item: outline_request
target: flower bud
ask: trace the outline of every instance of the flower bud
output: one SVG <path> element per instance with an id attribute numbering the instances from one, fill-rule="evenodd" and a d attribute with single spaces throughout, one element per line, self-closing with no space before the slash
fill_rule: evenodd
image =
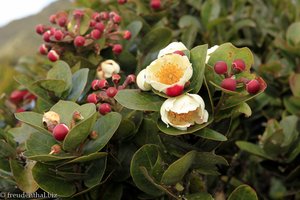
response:
<path id="1" fill-rule="evenodd" d="M 51 32 L 49 31 L 47 31 L 43 33 L 43 40 L 46 42 L 50 42 Z"/>
<path id="2" fill-rule="evenodd" d="M 51 148 L 51 152 L 48 154 L 59 154 L 61 151 L 61 146 L 57 144 L 53 145 Z"/>
<path id="3" fill-rule="evenodd" d="M 128 2 L 126 1 L 128 0 L 118 0 L 118 4 L 122 5 Z"/>
<path id="4" fill-rule="evenodd" d="M 153 10 L 157 10 L 161 8 L 161 0 L 151 0 L 150 5 Z"/>
<path id="5" fill-rule="evenodd" d="M 40 24 L 35 27 L 36 33 L 40 34 L 41 36 L 45 31 L 44 25 Z"/>
<path id="6" fill-rule="evenodd" d="M 120 54 L 122 52 L 123 48 L 121 44 L 115 44 L 112 49 L 112 50 L 114 53 L 115 54 Z"/>
<path id="7" fill-rule="evenodd" d="M 98 90 L 99 88 L 99 81 L 100 80 L 96 79 L 94 80 L 93 80 L 91 84 L 91 88 L 94 90 Z"/>
<path id="8" fill-rule="evenodd" d="M 94 12 L 92 15 L 92 19 L 96 21 L 99 21 L 100 17 L 100 14 L 98 12 Z"/>
<path id="9" fill-rule="evenodd" d="M 64 33 L 60 30 L 56 30 L 54 34 L 55 39 L 58 41 L 62 40 L 64 36 Z"/>
<path id="10" fill-rule="evenodd" d="M 63 141 L 68 133 L 69 133 L 69 128 L 64 124 L 58 124 L 58 126 L 57 124 L 53 130 L 53 135 L 55 139 L 59 141 Z"/>
<path id="11" fill-rule="evenodd" d="M 233 70 L 238 73 L 244 71 L 246 67 L 245 62 L 241 59 L 237 59 L 233 61 L 232 66 Z"/>
<path id="12" fill-rule="evenodd" d="M 129 74 L 131 75 L 128 75 L 125 81 L 127 84 L 132 84 L 136 82 L 136 76 L 133 74 Z"/>
<path id="13" fill-rule="evenodd" d="M 76 122 L 78 122 L 84 119 L 84 118 L 79 111 L 75 111 L 73 114 L 73 120 Z"/>
<path id="14" fill-rule="evenodd" d="M 84 11 L 80 10 L 74 10 L 73 13 L 74 18 L 80 19 L 81 18 L 84 16 Z"/>
<path id="15" fill-rule="evenodd" d="M 51 111 L 47 111 L 49 112 L 44 113 L 42 121 L 43 121 L 43 125 L 50 131 L 52 132 L 55 126 L 60 123 L 60 118 L 59 114 L 56 114 L 58 113 Z"/>
<path id="16" fill-rule="evenodd" d="M 139 88 L 144 91 L 148 91 L 151 90 L 152 86 L 151 88 L 151 85 L 146 82 L 146 69 L 144 69 L 137 75 L 136 80 L 136 82 Z"/>
<path id="17" fill-rule="evenodd" d="M 98 98 L 96 94 L 92 93 L 93 94 L 89 94 L 87 98 L 87 102 L 90 103 L 92 103 L 97 104 L 98 100 Z"/>
<path id="18" fill-rule="evenodd" d="M 246 85 L 246 88 L 247 92 L 251 94 L 255 94 L 258 93 L 260 89 L 260 85 L 259 81 L 255 80 L 257 79 L 252 79 L 254 80 L 250 80 Z"/>
<path id="19" fill-rule="evenodd" d="M 82 36 L 76 36 L 74 40 L 74 44 L 76 47 L 80 47 L 84 46 L 85 42 L 85 38 Z"/>
<path id="20" fill-rule="evenodd" d="M 50 61 L 52 62 L 56 62 L 59 58 L 59 54 L 54 50 L 50 50 L 47 56 Z"/>
<path id="21" fill-rule="evenodd" d="M 90 27 L 95 27 L 95 26 L 97 22 L 96 21 L 92 19 L 90 22 Z"/>
<path id="22" fill-rule="evenodd" d="M 179 50 L 173 52 L 174 54 L 178 54 L 182 56 L 185 56 L 184 52 Z"/>
<path id="23" fill-rule="evenodd" d="M 94 139 L 98 138 L 98 133 L 96 131 L 92 131 L 89 136 L 92 140 L 96 140 Z"/>
<path id="24" fill-rule="evenodd" d="M 178 96 L 182 94 L 184 89 L 184 86 L 179 85 L 175 85 L 166 89 L 166 94 L 171 97 L 173 97 Z"/>
<path id="25" fill-rule="evenodd" d="M 106 103 L 104 103 L 100 105 L 98 109 L 100 114 L 105 115 L 110 112 L 111 112 L 111 108 L 110 104 Z"/>
<path id="26" fill-rule="evenodd" d="M 95 29 L 91 31 L 91 37 L 95 40 L 96 40 L 100 39 L 102 34 L 100 30 L 96 29 Z"/>
<path id="27" fill-rule="evenodd" d="M 224 79 L 221 83 L 221 87 L 227 90 L 234 91 L 236 90 L 236 80 L 231 78 L 228 78 Z"/>
<path id="28" fill-rule="evenodd" d="M 48 53 L 48 49 L 46 45 L 44 44 L 42 44 L 39 48 L 39 53 L 43 55 L 47 55 Z"/>
<path id="29" fill-rule="evenodd" d="M 98 84 L 98 88 L 103 89 L 107 88 L 109 84 L 108 83 L 106 79 L 102 79 L 100 80 L 99 80 Z"/>
<path id="30" fill-rule="evenodd" d="M 117 94 L 118 90 L 114 87 L 109 87 L 106 91 L 107 96 L 111 98 L 112 98 Z"/>
<path id="31" fill-rule="evenodd" d="M 109 13 L 107 12 L 100 12 L 100 18 L 103 20 L 105 20 L 109 19 Z"/>
<path id="32" fill-rule="evenodd" d="M 98 31 L 103 32 L 105 29 L 105 25 L 103 23 L 99 22 L 95 24 L 95 29 L 100 30 Z"/>
<path id="33" fill-rule="evenodd" d="M 113 73 L 112 78 L 113 83 L 117 85 L 118 84 L 119 84 L 121 77 L 119 74 L 114 74 Z"/>
<path id="34" fill-rule="evenodd" d="M 53 24 L 57 23 L 56 22 L 56 14 L 54 14 L 49 17 L 49 22 Z"/>
<path id="35" fill-rule="evenodd" d="M 66 16 L 62 16 L 58 18 L 57 23 L 60 27 L 65 27 L 67 23 L 67 17 Z"/>
<path id="36" fill-rule="evenodd" d="M 117 24 L 121 22 L 121 17 L 115 12 L 110 12 L 109 17 L 110 15 L 110 17 L 113 21 L 113 22 Z"/>
<path id="37" fill-rule="evenodd" d="M 218 74 L 223 74 L 227 73 L 227 69 L 228 69 L 226 62 L 222 61 L 219 61 L 215 63 L 214 68 L 215 72 Z"/>
<path id="38" fill-rule="evenodd" d="M 129 40 L 131 37 L 131 32 L 127 30 L 125 32 L 124 30 L 123 38 L 127 40 Z"/>

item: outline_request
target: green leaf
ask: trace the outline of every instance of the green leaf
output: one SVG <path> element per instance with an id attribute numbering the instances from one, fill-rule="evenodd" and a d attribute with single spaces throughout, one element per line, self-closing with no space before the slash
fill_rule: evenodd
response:
<path id="1" fill-rule="evenodd" d="M 252 111 L 250 107 L 247 103 L 243 102 L 242 103 L 238 105 L 238 106 L 234 108 L 233 113 L 237 113 L 237 114 L 241 113 L 245 114 L 246 117 L 250 117 L 252 115 Z"/>
<path id="2" fill-rule="evenodd" d="M 156 162 L 159 155 L 159 151 L 157 146 L 155 145 L 148 144 L 143 146 L 134 154 L 134 155 L 131 161 L 130 170 L 131 175 L 134 182 L 139 189 L 148 194 L 155 196 L 159 196 L 163 194 L 163 192 L 154 185 L 146 178 L 140 167 L 144 167 L 147 171 L 151 171 L 153 168 Z"/>
<path id="3" fill-rule="evenodd" d="M 294 22 L 296 23 L 292 23 L 288 28 L 286 33 L 286 37 L 289 44 L 293 46 L 299 46 L 300 44 L 300 22 Z"/>
<path id="4" fill-rule="evenodd" d="M 225 158 L 224 158 L 221 156 L 215 155 L 214 153 L 208 152 L 197 152 L 195 156 L 194 161 L 192 168 L 197 170 L 199 173 L 207 175 L 219 175 L 218 169 L 216 165 L 224 165 L 228 166 L 229 165 Z"/>
<path id="5" fill-rule="evenodd" d="M 179 159 L 177 160 L 168 167 L 164 173 L 161 180 L 162 183 L 167 185 L 171 185 L 176 183 L 182 180 L 182 179 L 189 169 L 192 164 L 193 164 L 195 156 L 196 156 L 196 151 L 190 151 Z"/>
<path id="6" fill-rule="evenodd" d="M 289 78 L 289 82 L 290 88 L 292 92 L 295 97 L 300 97 L 300 74 L 292 73 L 294 74 L 291 74 Z"/>
<path id="7" fill-rule="evenodd" d="M 89 103 L 83 105 L 76 109 L 82 115 L 84 119 L 77 123 L 70 131 L 66 136 L 63 142 L 63 149 L 68 150 L 72 150 L 74 149 L 87 138 L 90 133 L 91 130 L 94 125 L 96 118 L 97 113 L 96 112 L 96 108 L 95 104 L 91 103 Z"/>
<path id="8" fill-rule="evenodd" d="M 73 118 L 73 114 L 80 106 L 74 102 L 61 100 L 55 104 L 50 110 L 56 112 L 60 117 L 60 123 L 64 123 L 65 124 L 69 127 L 71 126 L 71 123 Z M 81 114 L 83 114 L 82 112 Z"/>
<path id="9" fill-rule="evenodd" d="M 204 193 L 200 193 L 190 194 L 186 195 L 185 198 L 187 200 L 214 200 L 214 198 L 208 193 L 206 193 L 202 192 Z"/>
<path id="10" fill-rule="evenodd" d="M 31 133 L 36 132 L 36 129 L 35 129 L 28 125 L 24 123 L 19 127 L 13 128 L 8 130 L 9 134 L 11 134 L 13 136 L 14 140 L 15 141 L 19 143 L 20 144 L 26 143 L 24 142 L 30 137 Z"/>
<path id="11" fill-rule="evenodd" d="M 181 17 L 178 23 L 178 25 L 181 29 L 182 33 L 181 38 L 182 41 L 188 49 L 190 49 L 192 48 L 196 38 L 198 30 L 200 29 L 200 24 L 197 18 L 193 16 L 189 15 L 185 15 Z"/>
<path id="12" fill-rule="evenodd" d="M 97 132 L 98 136 L 95 140 L 90 140 L 84 147 L 84 154 L 87 154 L 99 151 L 107 144 L 114 134 L 118 128 L 121 122 L 122 117 L 119 113 L 113 112 L 99 118 L 95 124 L 95 125 L 93 129 Z"/>
<path id="13" fill-rule="evenodd" d="M 102 158 L 97 160 L 94 160 L 90 165 L 85 172 L 85 173 L 89 175 L 87 177 L 84 181 L 85 186 L 89 188 L 93 187 L 100 184 L 103 177 L 106 169 L 107 157 Z"/>
<path id="14" fill-rule="evenodd" d="M 140 21 L 137 20 L 132 22 L 125 28 L 131 32 L 131 39 L 129 40 L 133 40 L 137 37 L 143 26 L 143 23 Z"/>
<path id="15" fill-rule="evenodd" d="M 17 184 L 19 189 L 20 189 L 24 192 L 28 193 L 32 193 L 36 191 L 38 189 L 38 185 L 37 184 L 34 180 L 32 174 L 32 168 L 34 167 L 35 163 L 36 162 L 28 161 L 24 167 L 17 162 L 19 161 L 10 159 L 10 166 L 15 180 Z"/>
<path id="16" fill-rule="evenodd" d="M 218 18 L 221 10 L 221 8 L 219 0 L 212 0 L 208 1 L 205 1 L 201 8 L 201 18 L 203 23 L 205 27 L 208 27 L 210 21 L 214 20 L 214 19 Z"/>
<path id="17" fill-rule="evenodd" d="M 230 195 L 228 199 L 229 200 L 258 200 L 258 198 L 255 191 L 249 186 L 247 185 L 242 185 L 238 187 L 230 194 Z"/>
<path id="18" fill-rule="evenodd" d="M 6 140 L 0 139 L 0 158 L 13 157 L 15 157 L 16 153 L 16 150 L 5 141 Z"/>
<path id="19" fill-rule="evenodd" d="M 54 79 L 48 79 L 46 80 L 40 80 L 35 82 L 35 84 L 40 86 L 46 90 L 50 92 L 53 92 L 57 97 L 61 97 L 63 92 L 67 90 L 67 85 L 64 80 Z"/>
<path id="20" fill-rule="evenodd" d="M 158 51 L 166 46 L 171 42 L 172 38 L 172 32 L 170 29 L 162 27 L 158 27 L 160 28 L 155 28 L 153 29 L 144 36 L 140 44 L 139 49 L 146 54 L 150 52 Z"/>
<path id="21" fill-rule="evenodd" d="M 32 112 L 23 112 L 19 113 L 15 113 L 16 120 L 17 119 L 29 125 L 39 131 L 46 134 L 50 134 L 50 132 L 44 128 L 42 120 L 43 119 L 43 115 L 38 113 Z"/>
<path id="22" fill-rule="evenodd" d="M 84 35 L 88 30 L 90 26 L 90 19 L 89 15 L 85 13 L 83 17 L 82 19 L 81 17 L 80 24 L 80 35 Z"/>
<path id="23" fill-rule="evenodd" d="M 115 97 L 116 100 L 123 106 L 127 108 L 135 110 L 148 111 L 159 111 L 163 101 L 161 98 L 156 95 L 150 93 L 144 92 L 139 91 L 139 90 L 126 89 L 124 90 L 120 90 Z"/>
<path id="24" fill-rule="evenodd" d="M 76 73 L 73 74 L 72 79 L 72 84 L 73 86 L 71 91 L 68 97 L 67 98 L 68 100 L 75 101 L 80 97 L 84 90 L 85 86 L 86 86 L 88 77 L 89 69 L 86 68 L 78 70 Z"/>
<path id="25" fill-rule="evenodd" d="M 67 162 L 62 165 L 74 163 L 80 163 L 96 160 L 100 158 L 102 158 L 108 155 L 107 154 L 106 152 L 96 152 L 94 153 L 93 153 L 86 155 L 81 156 Z"/>
<path id="26" fill-rule="evenodd" d="M 208 46 L 206 45 L 202 45 L 194 48 L 190 51 L 190 59 L 192 64 L 193 70 L 193 76 L 192 76 L 190 88 L 192 88 L 192 93 L 198 93 L 200 90 L 201 89 L 204 77 L 205 67 L 206 55 Z"/>
<path id="27" fill-rule="evenodd" d="M 271 157 L 267 154 L 266 154 L 264 150 L 258 146 L 249 142 L 241 141 L 237 141 L 236 144 L 240 149 L 248 152 L 261 157 L 272 160 L 274 159 Z"/>
<path id="28" fill-rule="evenodd" d="M 106 188 L 102 197 L 102 199 L 113 200 L 121 200 L 123 193 L 123 188 L 122 184 L 117 184 L 113 183 L 113 184 L 108 185 L 108 187 Z"/>
<path id="29" fill-rule="evenodd" d="M 76 188 L 74 183 L 70 182 L 58 177 L 55 173 L 55 169 L 51 170 L 51 166 L 38 162 L 37 162 L 34 167 L 33 166 L 32 172 L 34 179 L 39 186 L 41 188 L 45 191 L 49 193 L 56 194 L 61 197 L 68 197 L 72 195 L 76 192 Z"/>
<path id="30" fill-rule="evenodd" d="M 200 137 L 207 139 L 218 141 L 227 141 L 227 137 L 220 133 L 212 129 L 209 128 L 205 128 L 201 130 L 194 133 L 193 134 Z"/>
<path id="31" fill-rule="evenodd" d="M 297 130 L 298 121 L 298 117 L 294 115 L 290 115 L 283 118 L 280 122 L 280 126 L 282 127 L 284 136 L 284 142 L 280 144 L 282 145 L 280 146 L 290 146 L 293 142 L 297 140 L 299 133 Z"/>

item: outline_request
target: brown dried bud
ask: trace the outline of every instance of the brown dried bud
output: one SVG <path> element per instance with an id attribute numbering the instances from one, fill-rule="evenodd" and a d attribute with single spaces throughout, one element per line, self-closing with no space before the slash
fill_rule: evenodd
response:
<path id="1" fill-rule="evenodd" d="M 56 114 L 58 113 L 51 111 L 47 111 L 49 112 L 44 113 L 43 117 L 42 121 L 43 119 L 43 124 L 47 130 L 50 130 L 48 131 L 52 132 L 55 126 L 60 123 L 60 118 L 59 114 Z"/>

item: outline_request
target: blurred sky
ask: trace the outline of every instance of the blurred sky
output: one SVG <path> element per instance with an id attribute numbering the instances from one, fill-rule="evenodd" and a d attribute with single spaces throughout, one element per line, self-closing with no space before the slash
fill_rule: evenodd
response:
<path id="1" fill-rule="evenodd" d="M 1 2 L 0 23 L 0 27 L 4 26 L 10 22 L 16 19 L 18 19 L 31 15 L 35 14 L 39 12 L 45 7 L 56 0 L 6 0 L 2 2 Z"/>

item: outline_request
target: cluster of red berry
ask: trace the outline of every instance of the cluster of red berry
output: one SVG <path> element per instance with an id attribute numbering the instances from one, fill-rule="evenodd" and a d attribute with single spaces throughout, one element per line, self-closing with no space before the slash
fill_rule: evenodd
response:
<path id="1" fill-rule="evenodd" d="M 105 79 L 96 79 L 91 83 L 91 87 L 93 91 L 97 91 L 93 93 L 92 93 L 87 96 L 87 102 L 89 103 L 100 104 L 97 106 L 100 114 L 104 115 L 112 111 L 112 105 L 115 105 L 116 102 L 115 102 L 114 98 L 118 91 L 126 88 L 130 85 L 136 82 L 136 76 L 133 74 L 127 76 L 124 82 L 120 85 L 121 76 L 118 74 L 113 74 L 111 78 L 112 80 L 113 86 L 110 86 L 108 81 Z"/>
<path id="2" fill-rule="evenodd" d="M 150 6 L 153 10 L 157 10 L 161 9 L 162 4 L 161 6 L 161 0 L 150 0 Z M 127 0 L 118 0 L 118 3 L 122 5 L 128 2 Z"/>
<path id="3" fill-rule="evenodd" d="M 60 26 L 57 28 L 40 24 L 36 26 L 36 32 L 42 36 L 45 43 L 39 47 L 39 52 L 43 55 L 47 55 L 49 60 L 53 62 L 57 61 L 62 53 L 66 50 L 85 51 L 93 50 L 96 54 L 100 54 L 101 49 L 112 47 L 112 51 L 116 54 L 120 54 L 123 48 L 119 41 L 124 39 L 129 40 L 131 37 L 131 32 L 127 30 L 123 31 L 120 28 L 121 16 L 114 12 L 97 12 L 91 13 L 87 11 L 79 10 L 74 10 L 70 18 L 68 13 L 64 12 L 60 12 L 50 16 L 49 20 L 51 23 Z M 86 26 L 88 20 L 89 26 L 85 28 L 81 27 Z"/>
<path id="4" fill-rule="evenodd" d="M 254 79 L 250 80 L 246 78 L 235 79 L 235 74 L 241 73 L 241 72 L 245 71 L 246 67 L 245 62 L 241 59 L 237 59 L 232 62 L 232 66 L 231 71 L 229 74 L 227 63 L 224 61 L 220 61 L 216 62 L 214 66 L 214 70 L 217 74 L 224 75 L 226 79 L 223 79 L 221 83 L 221 87 L 227 90 L 234 91 L 236 90 L 237 86 L 238 83 L 242 83 L 245 85 L 246 91 L 250 94 L 255 94 L 259 92 L 261 87 L 260 83 L 258 80 Z"/>
<path id="5" fill-rule="evenodd" d="M 34 108 L 36 99 L 36 96 L 31 93 L 27 90 L 15 90 L 10 94 L 9 99 L 10 104 L 11 102 L 11 106 L 9 107 L 14 107 L 13 110 L 18 113 L 18 112 L 22 112 L 31 110 Z"/>

